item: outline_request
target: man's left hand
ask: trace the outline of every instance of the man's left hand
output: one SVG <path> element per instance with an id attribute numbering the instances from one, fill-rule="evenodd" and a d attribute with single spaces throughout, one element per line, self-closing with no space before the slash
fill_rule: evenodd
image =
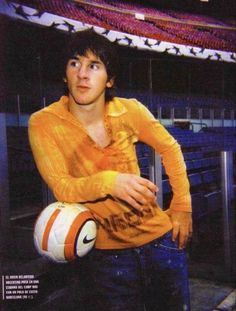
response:
<path id="1" fill-rule="evenodd" d="M 172 240 L 175 241 L 178 236 L 179 240 L 179 249 L 181 249 L 185 248 L 189 239 L 190 237 L 191 239 L 193 229 L 192 228 L 192 213 L 190 212 L 176 211 L 169 209 L 165 211 L 168 216 L 170 217 L 173 227 L 172 236 Z"/>

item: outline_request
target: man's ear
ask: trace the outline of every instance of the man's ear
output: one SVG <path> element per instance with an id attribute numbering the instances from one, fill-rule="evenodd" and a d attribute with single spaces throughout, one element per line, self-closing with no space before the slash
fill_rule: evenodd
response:
<path id="1" fill-rule="evenodd" d="M 108 88 L 112 88 L 114 84 L 115 80 L 114 76 L 113 78 L 111 78 L 108 82 L 107 80 L 106 87 Z"/>
<path id="2" fill-rule="evenodd" d="M 65 83 L 67 83 L 67 78 L 65 76 L 63 79 L 64 84 Z"/>

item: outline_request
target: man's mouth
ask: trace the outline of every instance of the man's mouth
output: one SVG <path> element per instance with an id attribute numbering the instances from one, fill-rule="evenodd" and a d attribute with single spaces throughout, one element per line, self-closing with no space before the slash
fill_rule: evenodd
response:
<path id="1" fill-rule="evenodd" d="M 89 86 L 83 85 L 78 85 L 77 88 L 83 90 L 88 90 L 89 88 Z"/>

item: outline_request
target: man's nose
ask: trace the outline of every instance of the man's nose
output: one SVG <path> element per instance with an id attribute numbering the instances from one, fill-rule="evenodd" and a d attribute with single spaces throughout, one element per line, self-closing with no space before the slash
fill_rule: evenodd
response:
<path id="1" fill-rule="evenodd" d="M 82 67 L 78 68 L 78 72 L 77 73 L 78 77 L 82 79 L 83 78 L 88 78 L 88 68 L 85 66 L 80 66 Z"/>

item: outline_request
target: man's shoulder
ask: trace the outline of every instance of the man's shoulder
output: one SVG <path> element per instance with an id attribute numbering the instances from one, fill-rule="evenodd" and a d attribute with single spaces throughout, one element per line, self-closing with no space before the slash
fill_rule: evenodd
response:
<path id="1" fill-rule="evenodd" d="M 132 107 L 133 105 L 137 105 L 141 104 L 136 98 L 132 98 L 118 97 L 114 97 L 114 101 L 117 102 L 119 102 L 124 105 L 128 107 L 130 106 Z"/>
<path id="2" fill-rule="evenodd" d="M 114 97 L 111 103 L 112 111 L 121 112 L 126 112 L 131 110 L 135 110 L 138 109 L 139 106 L 142 105 L 136 98 L 130 98 L 118 97 Z"/>
<path id="3" fill-rule="evenodd" d="M 62 109 L 63 111 L 64 101 L 62 97 L 59 101 L 54 102 L 43 108 L 31 114 L 30 119 L 30 121 L 34 120 L 38 120 L 47 116 L 45 115 L 55 115 L 59 114 Z"/>

